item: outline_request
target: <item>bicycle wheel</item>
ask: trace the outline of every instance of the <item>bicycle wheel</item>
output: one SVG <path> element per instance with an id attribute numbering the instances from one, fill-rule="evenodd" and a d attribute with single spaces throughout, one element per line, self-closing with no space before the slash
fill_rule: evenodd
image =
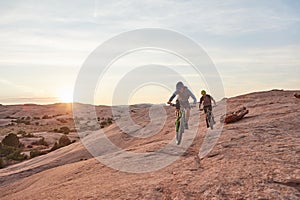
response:
<path id="1" fill-rule="evenodd" d="M 212 116 L 210 110 L 207 114 L 207 118 L 209 119 L 207 119 L 210 127 L 211 129 L 212 130 L 213 130 L 214 122 L 212 118 Z"/>
<path id="2" fill-rule="evenodd" d="M 176 142 L 178 146 L 181 142 L 182 136 L 182 135 L 184 131 L 185 116 L 184 111 L 180 111 L 182 112 L 180 121 L 179 122 L 179 128 L 177 132 L 176 130 Z"/>

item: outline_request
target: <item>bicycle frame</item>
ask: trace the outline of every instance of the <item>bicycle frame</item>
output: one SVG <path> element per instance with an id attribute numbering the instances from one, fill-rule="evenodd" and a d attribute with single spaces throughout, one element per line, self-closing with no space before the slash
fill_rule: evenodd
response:
<path id="1" fill-rule="evenodd" d="M 177 145 L 179 145 L 181 141 L 182 137 L 182 133 L 184 132 L 185 118 L 185 109 L 183 107 L 179 107 L 181 108 L 177 111 L 176 116 L 175 126 L 176 136 L 176 141 Z M 175 105 L 170 103 L 171 106 L 173 106 Z"/>

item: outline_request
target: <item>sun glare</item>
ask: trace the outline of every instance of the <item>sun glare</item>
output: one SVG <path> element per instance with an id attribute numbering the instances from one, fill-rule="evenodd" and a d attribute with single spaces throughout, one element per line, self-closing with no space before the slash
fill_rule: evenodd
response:
<path id="1" fill-rule="evenodd" d="M 73 93 L 71 89 L 61 89 L 59 92 L 59 98 L 60 102 L 67 103 L 73 102 Z"/>

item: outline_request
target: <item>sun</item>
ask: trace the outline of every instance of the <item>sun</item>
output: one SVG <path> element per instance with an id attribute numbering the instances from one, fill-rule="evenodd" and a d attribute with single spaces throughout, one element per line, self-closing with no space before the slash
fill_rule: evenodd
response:
<path id="1" fill-rule="evenodd" d="M 60 102 L 67 103 L 69 103 L 73 102 L 73 93 L 71 89 L 64 88 L 60 90 L 59 93 L 59 98 Z"/>

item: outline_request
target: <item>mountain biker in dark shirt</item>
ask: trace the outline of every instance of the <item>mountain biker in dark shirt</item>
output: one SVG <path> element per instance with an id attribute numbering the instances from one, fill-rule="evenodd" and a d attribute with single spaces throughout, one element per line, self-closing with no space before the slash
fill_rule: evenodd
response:
<path id="1" fill-rule="evenodd" d="M 213 98 L 213 97 L 208 94 L 207 95 L 205 90 L 203 90 L 201 91 L 202 97 L 200 99 L 199 108 L 201 111 L 201 105 L 203 101 L 203 109 L 205 113 L 206 114 L 208 110 L 212 112 L 212 102 L 211 104 L 212 100 L 215 106 L 216 105 L 216 101 Z M 207 129 L 209 126 L 207 119 L 206 118 Z M 215 123 L 213 114 L 211 115 L 214 123 Z"/>
<path id="2" fill-rule="evenodd" d="M 194 101 L 194 104 L 198 103 L 197 102 L 197 100 L 195 96 L 182 82 L 178 82 L 176 85 L 176 90 L 170 98 L 168 102 L 170 104 L 175 97 L 176 96 L 178 95 L 178 98 L 177 98 L 181 106 L 186 109 L 186 115 L 185 124 L 185 128 L 188 129 L 188 122 L 190 114 L 190 111 L 191 107 L 188 101 L 189 97 L 192 97 Z"/>

